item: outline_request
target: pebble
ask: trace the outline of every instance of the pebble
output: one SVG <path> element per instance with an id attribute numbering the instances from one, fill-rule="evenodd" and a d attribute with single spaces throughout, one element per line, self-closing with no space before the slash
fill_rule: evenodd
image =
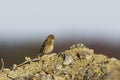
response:
<path id="1" fill-rule="evenodd" d="M 65 58 L 64 62 L 63 60 L 63 65 L 68 65 L 72 63 L 73 62 L 73 58 L 72 55 L 66 55 Z"/>

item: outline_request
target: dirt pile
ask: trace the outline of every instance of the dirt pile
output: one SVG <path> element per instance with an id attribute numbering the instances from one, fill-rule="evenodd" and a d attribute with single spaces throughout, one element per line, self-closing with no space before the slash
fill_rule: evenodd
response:
<path id="1" fill-rule="evenodd" d="M 47 55 L 43 55 L 43 56 L 32 59 L 29 57 L 25 57 L 26 61 L 18 65 L 14 64 L 12 69 L 4 68 L 1 70 L 0 75 L 0 80 L 119 80 L 120 78 L 120 61 L 115 58 L 110 58 L 104 55 L 100 54 L 94 54 L 94 50 L 92 49 L 87 48 L 85 45 L 80 43 L 81 44 L 72 45 L 69 50 L 65 50 L 64 52 L 56 53 L 52 53 Z"/>

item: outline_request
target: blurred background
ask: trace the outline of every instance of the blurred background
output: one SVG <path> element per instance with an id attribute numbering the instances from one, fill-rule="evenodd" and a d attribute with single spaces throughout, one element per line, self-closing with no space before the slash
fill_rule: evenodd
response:
<path id="1" fill-rule="evenodd" d="M 0 58 L 3 58 L 5 65 L 5 67 L 11 67 L 13 63 L 18 64 L 23 62 L 25 56 L 29 56 L 32 58 L 36 57 L 39 53 L 39 50 L 46 37 L 50 34 L 54 34 L 56 38 L 55 43 L 55 48 L 53 52 L 56 52 L 61 53 L 59 52 L 66 50 L 64 49 L 69 49 L 70 46 L 77 43 L 82 43 L 91 48 L 95 50 L 95 53 L 99 53 L 104 54 L 110 57 L 114 57 L 118 59 L 120 59 L 120 4 L 119 6 L 120 1 L 118 0 L 65 0 L 15 0 L 1 0 L 0 3 Z"/>

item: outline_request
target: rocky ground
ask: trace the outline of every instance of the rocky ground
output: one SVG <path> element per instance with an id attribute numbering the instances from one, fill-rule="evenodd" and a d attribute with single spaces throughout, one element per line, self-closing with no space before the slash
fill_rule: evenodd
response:
<path id="1" fill-rule="evenodd" d="M 0 80 L 120 80 L 120 60 L 118 60 L 115 58 L 110 58 L 104 55 L 100 54 L 95 54 L 93 49 L 90 49 L 85 46 L 86 45 L 79 43 L 81 44 L 72 45 L 69 50 L 65 50 L 64 52 L 56 53 L 52 53 L 47 55 L 39 56 L 36 58 L 32 59 L 29 57 L 25 57 L 25 62 L 22 63 L 18 65 L 14 64 L 12 68 L 8 69 L 3 67 L 0 72 Z"/>

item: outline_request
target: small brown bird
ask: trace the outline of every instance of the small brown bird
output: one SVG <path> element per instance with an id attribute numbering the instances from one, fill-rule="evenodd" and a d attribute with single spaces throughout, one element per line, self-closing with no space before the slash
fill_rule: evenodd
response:
<path id="1" fill-rule="evenodd" d="M 55 39 L 54 34 L 53 36 L 52 34 L 48 36 L 42 45 L 40 49 L 40 53 L 42 53 L 42 55 L 45 54 L 47 54 L 53 51 L 54 47 L 54 43 Z"/>

